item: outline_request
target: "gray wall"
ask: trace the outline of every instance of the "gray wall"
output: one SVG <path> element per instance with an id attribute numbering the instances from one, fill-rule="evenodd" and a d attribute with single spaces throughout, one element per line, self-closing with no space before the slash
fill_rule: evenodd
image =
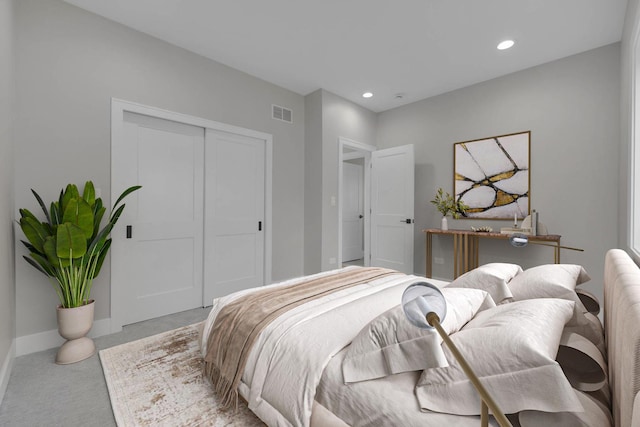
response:
<path id="1" fill-rule="evenodd" d="M 633 37 L 637 32 L 640 25 L 640 0 L 629 0 L 627 9 L 621 47 L 621 146 L 619 162 L 619 206 L 618 225 L 619 247 L 623 248 L 635 258 L 636 262 L 640 262 L 640 258 L 634 254 L 630 247 L 631 229 L 631 210 L 629 192 L 631 180 L 631 162 L 633 158 L 632 145 L 632 107 L 633 95 L 632 66 L 634 43 Z"/>
<path id="2" fill-rule="evenodd" d="M 560 234 L 565 245 L 584 248 L 586 252 L 562 251 L 562 262 L 583 264 L 593 279 L 586 287 L 598 295 L 602 293 L 603 260 L 606 250 L 617 246 L 618 200 L 617 179 L 620 149 L 620 44 L 614 44 L 381 113 L 378 118 L 377 147 L 383 148 L 412 143 L 416 146 L 416 228 L 415 272 L 425 273 L 425 238 L 421 230 L 440 227 L 440 216 L 430 202 L 439 186 L 451 192 L 453 188 L 453 143 L 463 141 L 527 130 L 531 130 L 531 206 L 540 212 L 540 221 L 547 225 L 550 233 Z M 512 249 L 505 241 L 482 240 L 479 263 L 505 260 L 518 263 L 525 267 L 553 261 L 553 251 L 549 248 L 531 245 L 519 250 Z M 434 238 L 434 257 L 444 257 L 445 265 L 434 265 L 434 277 L 450 278 L 452 274 L 452 239 Z M 496 229 L 511 225 L 506 221 L 451 220 L 449 228 L 469 228 L 473 225 L 488 225 Z"/>
<path id="3" fill-rule="evenodd" d="M 337 262 L 338 250 L 338 207 L 330 205 L 332 197 L 338 198 L 338 138 L 342 137 L 363 143 L 374 145 L 376 128 L 377 115 L 373 112 L 325 90 L 320 89 L 305 97 L 306 126 L 305 133 L 305 275 L 336 268 L 338 264 L 329 262 L 333 257 Z"/>
<path id="4" fill-rule="evenodd" d="M 0 0 L 0 401 L 4 394 L 2 366 L 8 366 L 11 356 L 10 351 L 15 334 L 15 313 L 14 309 L 15 293 L 13 235 L 13 121 L 14 79 L 13 70 L 14 65 L 13 54 L 14 37 L 13 39 L 14 17 L 13 10 L 14 0 Z M 5 378 L 4 384 L 9 380 Z"/>
<path id="5" fill-rule="evenodd" d="M 311 274 L 321 271 L 322 251 L 322 156 L 323 145 L 322 134 L 322 89 L 305 96 L 305 204 L 304 208 L 305 216 L 304 222 L 305 226 L 304 241 L 304 274 Z"/>
<path id="6" fill-rule="evenodd" d="M 17 5 L 17 93 L 15 192 L 16 206 L 38 210 L 29 188 L 35 188 L 47 201 L 56 196 L 63 185 L 69 182 L 82 183 L 89 178 L 101 189 L 105 203 L 110 206 L 110 99 L 114 97 L 273 134 L 273 279 L 277 280 L 299 275 L 303 273 L 304 169 L 304 98 L 294 93 L 56 0 L 21 0 Z M 56 328 L 55 312 L 56 296 L 47 280 L 20 259 L 16 262 L 17 336 L 23 336 Z M 110 305 L 110 265 L 108 261 L 99 278 L 95 281 L 92 294 L 97 301 L 96 319 L 108 318 Z M 293 109 L 294 125 L 271 119 L 271 103 Z M 22 255 L 24 249 L 18 248 L 17 255 Z"/>

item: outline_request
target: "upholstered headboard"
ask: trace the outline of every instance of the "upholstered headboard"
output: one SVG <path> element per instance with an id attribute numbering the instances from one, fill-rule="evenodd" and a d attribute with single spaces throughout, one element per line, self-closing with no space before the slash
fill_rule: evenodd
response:
<path id="1" fill-rule="evenodd" d="M 640 426 L 640 401 L 637 397 L 640 389 L 640 269 L 624 250 L 613 249 L 607 252 L 605 260 L 604 322 L 607 346 L 609 373 L 609 381 L 612 393 L 612 411 L 616 427 Z"/>

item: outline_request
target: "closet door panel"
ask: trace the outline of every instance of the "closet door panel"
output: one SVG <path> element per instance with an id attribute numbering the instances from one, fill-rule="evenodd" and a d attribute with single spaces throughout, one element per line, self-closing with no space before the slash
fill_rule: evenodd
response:
<path id="1" fill-rule="evenodd" d="M 211 304 L 212 299 L 239 290 L 264 284 L 264 265 L 265 241 L 264 237 L 265 223 L 265 143 L 262 139 L 207 129 L 205 149 L 205 221 L 204 284 L 205 305 Z"/>

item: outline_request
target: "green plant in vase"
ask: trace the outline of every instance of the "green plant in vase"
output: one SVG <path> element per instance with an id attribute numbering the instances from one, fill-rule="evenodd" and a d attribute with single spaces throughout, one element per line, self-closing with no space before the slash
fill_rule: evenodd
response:
<path id="1" fill-rule="evenodd" d="M 63 308 L 79 307 L 89 303 L 93 278 L 97 277 L 112 242 L 108 236 L 124 210 L 125 204 L 120 203 L 129 194 L 142 186 L 132 186 L 125 190 L 117 200 L 103 229 L 101 223 L 106 211 L 101 198 L 96 198 L 94 186 L 91 181 L 86 181 L 81 195 L 76 185 L 70 184 L 61 192 L 58 200 L 51 202 L 49 210 L 38 193 L 32 190 L 45 216 L 45 220 L 41 221 L 27 209 L 20 209 L 20 226 L 27 240 L 22 242 L 30 252 L 28 256 L 24 256 L 25 260 L 36 269 L 51 279 Z"/>
<path id="2" fill-rule="evenodd" d="M 440 188 L 438 188 L 435 198 L 429 202 L 435 205 L 437 209 L 442 215 L 442 229 L 447 230 L 448 228 L 446 216 L 450 215 L 455 219 L 459 219 L 466 211 L 470 207 L 459 199 L 457 201 L 452 195 Z"/>

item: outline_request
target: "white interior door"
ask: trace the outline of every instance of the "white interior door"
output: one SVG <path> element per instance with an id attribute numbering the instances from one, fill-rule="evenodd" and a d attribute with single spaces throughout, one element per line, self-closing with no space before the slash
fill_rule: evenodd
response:
<path id="1" fill-rule="evenodd" d="M 414 155 L 413 144 L 372 152 L 371 192 L 371 265 L 391 268 L 409 274 L 413 273 L 414 227 Z"/>
<path id="2" fill-rule="evenodd" d="M 206 235 L 204 256 L 205 282 L 204 297 L 205 305 L 210 305 L 212 299 L 245 288 L 264 285 L 265 228 L 271 225 L 265 223 L 265 141 L 252 137 L 207 129 L 206 136 L 205 162 L 206 166 L 205 189 L 205 231 Z"/>
<path id="3" fill-rule="evenodd" d="M 348 161 L 343 161 L 343 185 L 342 216 L 342 262 L 362 259 L 364 255 L 364 243 L 363 239 L 364 223 L 364 168 L 362 164 L 353 163 Z"/>
<path id="4" fill-rule="evenodd" d="M 120 194 L 126 187 L 137 184 L 143 187 L 125 198 L 126 207 L 113 233 L 112 270 L 112 300 L 121 323 L 126 324 L 202 306 L 203 282 L 203 178 L 204 132 L 203 128 L 133 113 L 125 112 L 121 141 L 117 141 L 112 150 L 112 161 L 118 165 L 117 173 L 112 178 L 112 194 Z"/>

